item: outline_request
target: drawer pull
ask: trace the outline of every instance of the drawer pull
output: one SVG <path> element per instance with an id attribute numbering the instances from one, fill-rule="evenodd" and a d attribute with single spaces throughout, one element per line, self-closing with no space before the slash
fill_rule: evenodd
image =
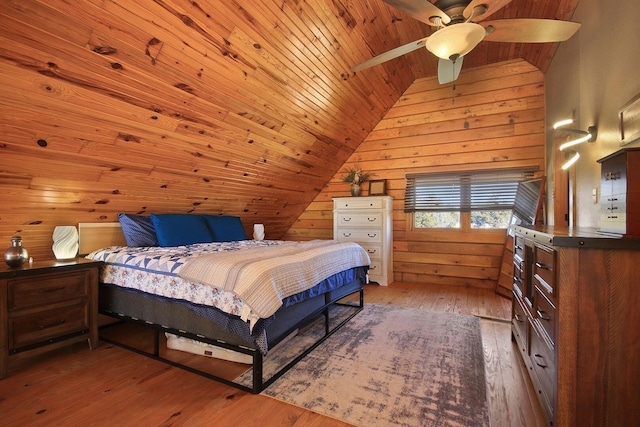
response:
<path id="1" fill-rule="evenodd" d="M 524 247 L 520 245 L 516 245 L 515 248 L 517 250 L 522 250 L 523 248 Z"/>
<path id="2" fill-rule="evenodd" d="M 606 217 L 609 219 L 616 219 L 619 217 L 616 215 L 610 215 Z"/>
<path id="3" fill-rule="evenodd" d="M 377 235 L 377 233 L 372 233 L 374 234 L 368 233 L 367 232 L 368 237 L 373 238 L 375 238 Z"/>
<path id="4" fill-rule="evenodd" d="M 343 217 L 343 221 L 346 222 L 350 222 L 352 218 L 351 217 L 345 218 L 347 217 Z"/>
<path id="5" fill-rule="evenodd" d="M 516 320 L 518 322 L 522 323 L 523 321 L 522 316 L 516 313 L 514 316 L 514 320 Z"/>
<path id="6" fill-rule="evenodd" d="M 551 266 L 549 265 L 544 264 L 537 262 L 536 261 L 535 266 L 538 268 L 546 270 L 551 270 Z"/>
<path id="7" fill-rule="evenodd" d="M 366 251 L 370 254 L 374 254 L 378 251 L 375 249 L 370 249 Z"/>
<path id="8" fill-rule="evenodd" d="M 367 218 L 369 222 L 372 222 L 370 223 L 376 222 L 377 218 L 376 217 L 372 218 L 368 218 L 370 217 Z"/>
<path id="9" fill-rule="evenodd" d="M 608 210 L 616 210 L 619 208 L 617 207 L 613 206 L 615 207 L 607 207 Z"/>
<path id="10" fill-rule="evenodd" d="M 618 198 L 609 198 L 606 200 L 611 202 L 615 201 L 618 201 Z"/>
<path id="11" fill-rule="evenodd" d="M 45 329 L 61 325 L 65 323 L 65 320 L 63 319 L 59 321 L 51 324 L 45 325 L 39 325 L 38 328 L 41 329 Z"/>
<path id="12" fill-rule="evenodd" d="M 513 277 L 514 281 L 515 281 L 519 283 L 522 283 L 523 281 L 523 279 L 517 276 L 515 276 Z"/>
<path id="13" fill-rule="evenodd" d="M 545 314 L 547 313 L 539 308 L 538 308 L 536 312 L 539 319 L 540 318 L 542 320 L 549 321 L 552 319 Z"/>
<path id="14" fill-rule="evenodd" d="M 378 267 L 374 265 L 373 265 L 371 266 L 370 267 L 370 271 L 372 271 L 376 269 Z"/>
<path id="15" fill-rule="evenodd" d="M 63 286 L 61 287 L 46 289 L 42 289 L 37 292 L 39 293 L 48 293 L 57 292 L 65 289 L 65 287 Z"/>
<path id="16" fill-rule="evenodd" d="M 534 361 L 536 364 L 537 365 L 543 368 L 546 368 L 547 366 L 548 365 L 544 363 L 544 359 L 542 355 L 538 354 L 534 354 Z"/>
<path id="17" fill-rule="evenodd" d="M 351 237 L 351 233 L 344 233 L 343 231 L 342 235 L 343 233 L 343 237 Z"/>
<path id="18" fill-rule="evenodd" d="M 620 179 L 621 173 L 619 172 L 607 172 L 605 175 L 605 180 L 615 180 Z"/>

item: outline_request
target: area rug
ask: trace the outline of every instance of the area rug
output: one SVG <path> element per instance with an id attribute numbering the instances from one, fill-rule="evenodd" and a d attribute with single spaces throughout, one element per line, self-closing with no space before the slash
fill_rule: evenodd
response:
<path id="1" fill-rule="evenodd" d="M 367 304 L 354 318 L 265 390 L 261 394 L 358 426 L 489 426 L 489 420 L 482 343 L 479 318 L 448 313 L 436 313 L 415 309 L 384 305 Z M 299 332 L 299 336 L 272 350 L 265 361 L 265 373 L 286 360 L 290 354 L 299 352 L 299 346 L 322 328 L 312 326 Z"/>

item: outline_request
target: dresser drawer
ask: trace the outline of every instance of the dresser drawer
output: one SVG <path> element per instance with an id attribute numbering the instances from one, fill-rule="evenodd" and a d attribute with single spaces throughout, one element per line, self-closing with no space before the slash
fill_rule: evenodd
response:
<path id="1" fill-rule="evenodd" d="M 378 244 L 364 243 L 360 243 L 360 244 L 367 252 L 371 260 L 377 260 L 381 259 L 382 255 L 382 246 Z"/>
<path id="2" fill-rule="evenodd" d="M 550 419 L 553 419 L 557 386 L 557 371 L 554 351 L 549 347 L 536 327 L 531 328 L 530 350 L 531 364 L 535 375 L 538 380 L 539 391 L 542 397 L 541 402 Z"/>
<path id="3" fill-rule="evenodd" d="M 29 345 L 39 343 L 50 339 L 89 329 L 89 321 L 88 304 L 83 303 L 51 310 L 44 311 L 25 316 L 10 318 L 8 323 L 9 329 L 9 350 L 15 349 Z"/>
<path id="4" fill-rule="evenodd" d="M 346 209 L 350 210 L 365 209 L 384 209 L 384 200 L 380 198 L 363 198 L 353 197 L 355 198 L 341 199 L 336 199 L 334 203 L 334 209 L 344 210 Z"/>
<path id="5" fill-rule="evenodd" d="M 514 258 L 513 269 L 513 289 L 519 297 L 524 299 L 527 296 L 525 287 L 526 285 L 525 281 L 525 277 L 523 269 L 523 261 Z"/>
<path id="6" fill-rule="evenodd" d="M 547 335 L 548 338 L 553 346 L 555 346 L 556 338 L 556 308 L 545 296 L 538 286 L 534 286 L 534 313 L 535 321 Z"/>
<path id="7" fill-rule="evenodd" d="M 87 297 L 88 293 L 87 282 L 87 271 L 78 271 L 64 274 L 53 274 L 22 278 L 9 281 L 8 285 L 8 310 L 9 312 L 76 299 L 81 299 Z"/>
<path id="8" fill-rule="evenodd" d="M 528 342 L 528 322 L 525 310 L 519 297 L 514 294 L 512 312 L 513 312 L 512 321 L 512 328 L 513 334 L 516 339 L 517 344 L 523 355 L 523 356 L 527 354 Z"/>
<path id="9" fill-rule="evenodd" d="M 374 279 L 383 275 L 383 274 L 381 261 L 377 260 L 372 260 L 370 266 L 369 271 L 369 275 L 370 275 L 372 280 L 377 281 Z"/>
<path id="10" fill-rule="evenodd" d="M 340 229 L 339 227 L 336 239 L 340 241 L 350 241 L 366 243 L 367 242 L 374 242 L 378 243 L 382 242 L 382 233 L 380 229 L 373 228 L 371 229 L 361 228 L 363 229 Z"/>
<path id="11" fill-rule="evenodd" d="M 520 261 L 521 260 L 524 260 L 525 256 L 525 243 L 524 238 L 518 235 L 516 235 L 514 239 L 514 256 L 518 257 Z"/>
<path id="12" fill-rule="evenodd" d="M 383 217 L 382 213 L 339 213 L 337 216 L 338 222 L 338 226 L 342 227 L 346 226 L 351 227 L 376 227 L 381 226 L 383 221 Z"/>
<path id="13" fill-rule="evenodd" d="M 555 285 L 555 251 L 552 249 L 544 247 L 540 245 L 535 245 L 535 261 L 533 268 L 534 278 L 536 278 L 542 287 L 543 290 L 551 296 L 555 293 L 554 289 Z"/>

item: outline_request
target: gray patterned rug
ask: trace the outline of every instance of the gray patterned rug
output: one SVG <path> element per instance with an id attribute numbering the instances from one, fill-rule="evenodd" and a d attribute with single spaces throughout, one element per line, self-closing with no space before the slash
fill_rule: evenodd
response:
<path id="1" fill-rule="evenodd" d="M 489 420 L 482 343 L 479 318 L 447 313 L 436 313 L 415 309 L 384 305 L 367 304 L 360 313 L 262 393 L 279 400 L 359 426 L 489 426 Z M 312 326 L 300 332 L 299 336 L 272 350 L 265 362 L 265 373 L 294 354 L 309 336 L 319 329 Z"/>

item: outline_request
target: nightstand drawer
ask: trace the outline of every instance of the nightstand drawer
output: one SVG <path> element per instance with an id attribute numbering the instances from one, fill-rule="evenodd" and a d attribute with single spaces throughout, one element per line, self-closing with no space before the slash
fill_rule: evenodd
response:
<path id="1" fill-rule="evenodd" d="M 55 309 L 9 319 L 9 349 L 12 350 L 32 344 L 39 343 L 54 338 L 89 329 L 89 321 L 88 304 L 77 304 L 72 306 Z"/>
<path id="2" fill-rule="evenodd" d="M 8 310 L 11 312 L 28 308 L 76 299 L 83 299 L 88 295 L 87 282 L 87 277 L 88 271 L 79 271 L 62 274 L 53 274 L 15 279 L 9 281 L 8 294 Z"/>

